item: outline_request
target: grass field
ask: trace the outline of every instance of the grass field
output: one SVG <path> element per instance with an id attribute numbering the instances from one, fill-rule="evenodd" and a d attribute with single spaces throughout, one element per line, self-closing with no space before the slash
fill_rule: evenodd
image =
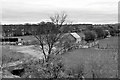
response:
<path id="1" fill-rule="evenodd" d="M 0 65 L 2 62 L 2 46 L 0 44 Z"/>
<path id="2" fill-rule="evenodd" d="M 65 64 L 66 67 L 69 68 L 73 68 L 77 70 L 77 67 L 82 64 L 84 65 L 84 72 L 88 74 L 85 74 L 86 79 L 87 78 L 91 78 L 92 76 L 91 70 L 95 70 L 97 74 L 101 75 L 99 77 L 105 78 L 116 77 L 117 69 L 117 64 L 119 63 L 117 63 L 118 43 L 118 38 L 114 37 L 112 37 L 108 39 L 100 40 L 99 43 L 100 47 L 104 47 L 109 46 L 110 48 L 102 50 L 92 48 L 86 49 L 79 49 L 69 52 L 67 52 L 67 53 L 63 55 L 63 60 Z M 22 53 L 14 51 L 13 49 L 13 51 L 9 49 L 9 46 L 0 46 L 0 48 L 2 48 L 0 52 L 3 52 L 1 53 L 0 54 L 1 56 L 2 54 L 2 63 L 7 63 L 16 61 L 30 57 L 29 56 L 27 53 L 26 55 Z M 27 37 L 22 37 L 25 41 L 31 40 L 31 36 L 30 38 L 29 36 Z M 35 38 L 32 38 L 33 41 L 34 39 L 35 41 Z M 28 50 L 25 48 L 24 48 L 24 49 Z M 99 73 L 100 71 L 101 73 L 101 74 Z M 22 49 L 21 47 L 20 49 Z M 15 49 L 15 46 L 14 47 Z"/>
<path id="3" fill-rule="evenodd" d="M 2 63 L 2 46 L 0 44 L 0 66 Z M 0 67 L 0 79 L 2 79 L 2 69 Z"/>
<path id="4" fill-rule="evenodd" d="M 14 51 L 10 49 L 9 50 L 10 46 L 8 45 L 3 45 L 5 46 L 0 45 L 0 56 L 1 54 L 0 59 L 2 61 L 2 65 L 3 64 L 16 61 L 26 58 L 30 57 L 29 56 L 29 54 L 26 54 Z M 18 38 L 21 38 L 25 41 L 31 41 L 32 40 L 33 41 L 37 39 L 32 36 L 21 36 Z M 18 46 L 13 46 L 16 47 Z"/>
<path id="5" fill-rule="evenodd" d="M 101 75 L 99 77 L 105 78 L 116 77 L 117 71 L 117 53 L 118 53 L 117 49 L 106 49 L 102 50 L 91 48 L 87 49 L 80 49 L 69 52 L 65 54 L 64 54 L 63 58 L 64 62 L 66 65 L 66 67 L 68 67 L 77 69 L 77 66 L 83 64 L 84 66 L 85 71 L 83 72 L 88 73 L 85 76 L 85 77 L 90 78 L 92 76 L 91 71 L 92 69 L 93 71 L 93 69 L 97 71 L 96 73 Z M 100 42 L 100 46 L 104 46 L 109 45 L 113 48 L 119 47 L 117 45 L 118 43 L 117 42 L 118 38 L 114 37 L 110 37 L 112 38 L 101 40 Z M 100 71 L 101 73 L 101 74 L 99 73 Z"/>
<path id="6" fill-rule="evenodd" d="M 24 58 L 24 54 L 11 51 L 9 48 L 10 47 L 4 47 L 6 46 L 2 47 L 2 62 L 3 64 L 6 63 L 17 61 L 23 58 Z"/>
<path id="7" fill-rule="evenodd" d="M 108 48 L 118 49 L 118 37 L 110 37 L 112 38 L 107 38 L 99 41 L 100 47 L 104 47 L 108 46 Z"/>
<path id="8" fill-rule="evenodd" d="M 32 40 L 30 41 L 38 40 L 33 36 L 23 36 L 18 38 L 21 38 L 26 41 Z"/>
<path id="9" fill-rule="evenodd" d="M 10 49 L 9 46 L 2 46 L 2 55 L 1 53 L 2 57 L 2 64 L 6 64 L 12 62 L 18 61 L 23 59 L 31 57 L 27 54 L 21 53 L 20 52 L 16 52 Z"/>

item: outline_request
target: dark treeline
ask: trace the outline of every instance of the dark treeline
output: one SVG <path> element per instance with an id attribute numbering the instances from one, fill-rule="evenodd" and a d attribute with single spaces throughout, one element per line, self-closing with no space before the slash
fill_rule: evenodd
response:
<path id="1" fill-rule="evenodd" d="M 36 30 L 36 34 L 40 33 L 38 34 L 45 34 L 54 33 L 52 34 L 59 32 L 65 33 L 72 32 L 84 32 L 87 38 L 86 41 L 93 40 L 96 38 L 104 38 L 109 35 L 114 36 L 118 35 L 118 34 L 120 31 L 120 26 L 118 24 L 114 24 L 100 25 L 84 24 L 65 24 L 61 27 L 62 28 L 58 30 L 58 29 L 54 23 L 48 22 L 40 22 L 42 23 L 34 24 L 28 24 L 30 23 L 15 25 L 2 25 L 3 32 L 3 36 L 25 36 L 32 35 L 32 31 L 34 31 L 35 32 Z"/>
<path id="2" fill-rule="evenodd" d="M 48 31 L 59 32 L 53 23 L 49 22 L 44 23 L 46 22 L 40 22 L 42 23 L 34 24 L 28 24 L 30 23 L 16 25 L 10 24 L 12 25 L 2 25 L 3 33 L 4 36 L 24 36 L 31 35 L 31 31 L 37 29 L 37 32 L 39 28 L 39 33 L 43 34 L 48 33 L 50 32 Z M 86 28 L 87 27 L 92 26 L 92 24 L 75 24 L 69 25 L 71 24 L 66 24 L 62 26 L 60 32 L 66 33 L 69 32 L 79 32 Z M 51 29 L 53 30 L 50 30 Z"/>

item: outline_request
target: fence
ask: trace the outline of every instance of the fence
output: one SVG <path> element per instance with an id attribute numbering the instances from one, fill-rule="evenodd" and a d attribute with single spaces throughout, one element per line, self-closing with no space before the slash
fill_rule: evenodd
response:
<path id="1" fill-rule="evenodd" d="M 98 45 L 99 41 L 94 41 L 94 42 L 83 44 L 75 44 L 68 48 L 64 49 L 61 50 L 61 54 L 72 50 L 83 48 L 90 48 L 95 46 Z"/>

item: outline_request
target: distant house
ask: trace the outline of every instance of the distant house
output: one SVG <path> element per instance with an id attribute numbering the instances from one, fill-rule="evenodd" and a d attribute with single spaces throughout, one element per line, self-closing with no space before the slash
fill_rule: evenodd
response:
<path id="1" fill-rule="evenodd" d="M 110 32 L 109 30 L 104 30 L 108 33 L 107 37 L 111 37 Z"/>

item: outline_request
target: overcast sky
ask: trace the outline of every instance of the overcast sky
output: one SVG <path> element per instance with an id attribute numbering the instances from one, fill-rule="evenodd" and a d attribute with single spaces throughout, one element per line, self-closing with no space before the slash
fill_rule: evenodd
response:
<path id="1" fill-rule="evenodd" d="M 54 15 L 52 14 L 59 12 L 57 13 L 64 11 L 68 16 L 67 21 L 65 22 L 82 23 L 116 23 L 118 20 L 118 1 L 120 0 L 3 0 L 1 1 L 2 7 L 2 24 L 17 23 L 37 23 L 43 21 L 49 21 L 49 16 Z M 1 14 L 1 10 L 0 12 Z"/>

